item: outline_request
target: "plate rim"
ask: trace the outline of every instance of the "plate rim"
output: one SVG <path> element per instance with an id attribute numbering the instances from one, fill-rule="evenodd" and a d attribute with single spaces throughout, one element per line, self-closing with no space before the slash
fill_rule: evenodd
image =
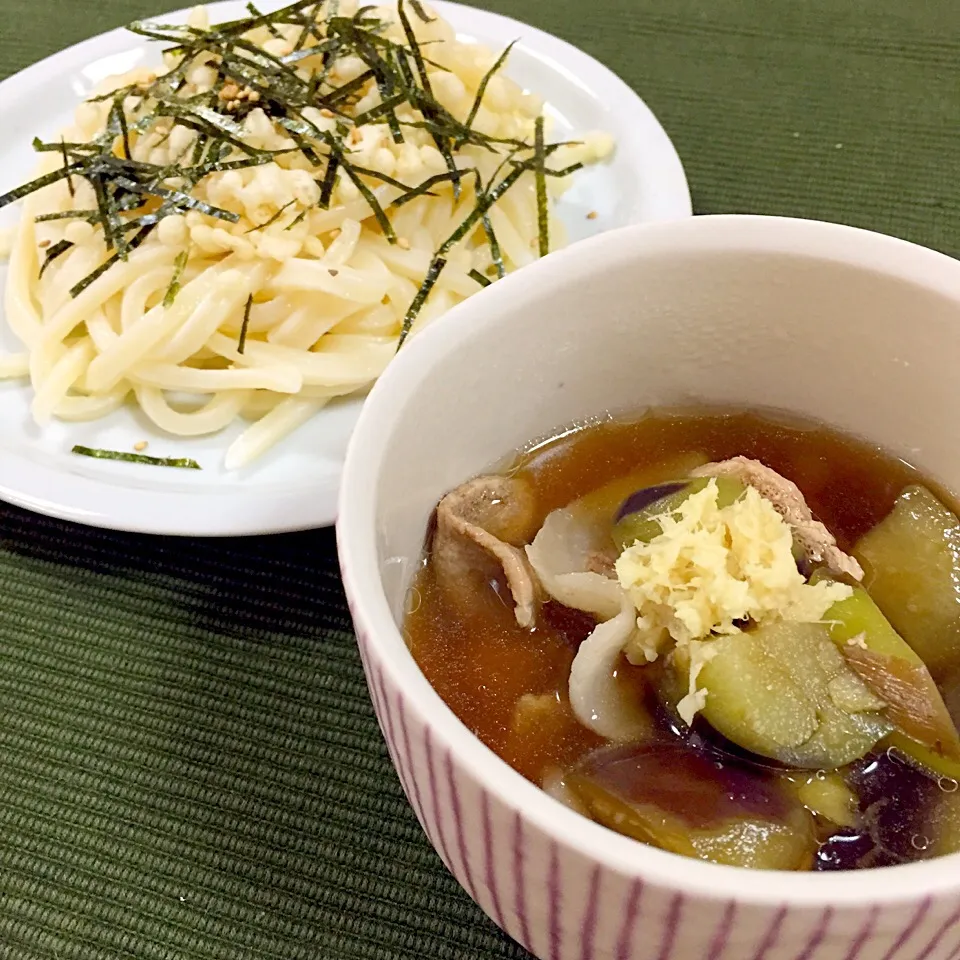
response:
<path id="1" fill-rule="evenodd" d="M 38 461 L 20 449 L 0 448 L 0 500 L 48 517 L 121 532 L 184 537 L 226 537 L 263 535 L 329 527 L 335 523 L 342 466 L 329 477 L 318 477 L 313 485 L 300 488 L 309 496 L 290 495 L 277 502 L 263 495 L 268 487 L 211 487 L 188 490 L 158 487 L 145 489 L 119 482 L 106 483 L 96 477 Z M 593 86 L 601 82 L 610 105 L 629 105 L 660 138 L 657 148 L 662 163 L 656 180 L 654 212 L 642 222 L 685 218 L 693 215 L 689 184 L 679 155 L 668 133 L 647 103 L 612 69 L 569 41 L 512 17 L 451 0 L 431 0 L 457 32 L 483 34 L 485 24 L 517 35 L 536 57 L 566 75 L 578 71 L 591 77 Z M 124 25 L 90 36 L 34 62 L 0 82 L 0 110 L 27 97 L 50 81 L 51 75 L 76 73 L 95 60 L 146 46 L 146 41 L 130 33 Z M 238 0 L 218 0 L 205 6 L 213 20 Z M 191 8 L 187 7 L 142 18 L 160 22 L 165 17 L 185 17 Z"/>

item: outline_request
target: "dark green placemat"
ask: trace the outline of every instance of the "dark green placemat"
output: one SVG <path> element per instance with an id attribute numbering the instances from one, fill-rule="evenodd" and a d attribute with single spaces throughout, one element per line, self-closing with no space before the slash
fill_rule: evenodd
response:
<path id="1" fill-rule="evenodd" d="M 331 531 L 242 541 L 184 541 L 104 534 L 7 511 L 0 524 L 0 956 L 151 958 L 240 957 L 290 959 L 300 957 L 392 958 L 520 955 L 481 918 L 428 847 L 398 787 L 370 709 L 340 588 Z"/>
<path id="2" fill-rule="evenodd" d="M 492 928 L 446 873 L 421 834 L 393 775 L 370 708 L 340 586 L 331 531 L 250 540 L 200 542 L 127 536 L 88 530 L 0 508 L 0 958 L 199 958 L 518 958 L 524 953 Z M 960 5 L 944 0 L 490 0 L 485 4 L 566 37 L 606 62 L 638 89 L 665 123 L 685 161 L 698 212 L 753 211 L 834 219 L 897 234 L 956 254 L 960 249 L 960 193 L 951 153 L 960 125 L 957 67 Z M 0 72 L 6 74 L 85 36 L 178 3 L 143 0 L 0 0 Z"/>

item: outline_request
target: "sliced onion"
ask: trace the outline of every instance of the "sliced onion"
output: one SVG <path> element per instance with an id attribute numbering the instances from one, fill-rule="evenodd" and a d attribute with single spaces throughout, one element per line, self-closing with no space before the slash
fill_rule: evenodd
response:
<path id="1" fill-rule="evenodd" d="M 574 713 L 583 725 L 609 740 L 628 742 L 649 734 L 650 720 L 639 710 L 614 675 L 622 650 L 636 629 L 636 612 L 625 593 L 621 592 L 620 611 L 617 616 L 598 625 L 588 638 L 582 643 L 572 664 L 569 680 L 569 699 Z"/>
<path id="2" fill-rule="evenodd" d="M 603 621 L 616 617 L 620 611 L 623 592 L 618 581 L 587 569 L 590 555 L 603 549 L 606 545 L 587 521 L 569 509 L 559 509 L 549 514 L 533 542 L 526 547 L 527 556 L 545 591 L 560 604 L 590 613 Z"/>

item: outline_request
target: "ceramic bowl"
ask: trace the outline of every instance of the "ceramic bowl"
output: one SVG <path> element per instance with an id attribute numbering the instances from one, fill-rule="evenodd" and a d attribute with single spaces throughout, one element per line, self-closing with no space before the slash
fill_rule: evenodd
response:
<path id="1" fill-rule="evenodd" d="M 960 262 L 906 242 L 846 227 L 804 220 L 721 216 L 624 229 L 582 242 L 500 281 L 453 311 L 405 347 L 369 396 L 349 448 L 341 492 L 338 537 L 343 576 L 375 709 L 402 785 L 433 846 L 466 890 L 497 924 L 542 960 L 941 960 L 960 957 L 960 856 L 848 874 L 774 873 L 714 865 L 660 851 L 611 832 L 556 802 L 494 755 L 462 724 L 427 683 L 403 642 L 404 595 L 418 566 L 429 516 L 441 495 L 521 446 L 583 419 L 657 406 L 701 403 L 775 408 L 817 418 L 894 450 L 954 490 L 960 490 Z"/>

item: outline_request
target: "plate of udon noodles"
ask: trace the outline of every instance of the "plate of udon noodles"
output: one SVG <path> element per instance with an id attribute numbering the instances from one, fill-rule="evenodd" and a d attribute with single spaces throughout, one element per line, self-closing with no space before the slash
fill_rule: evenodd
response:
<path id="1" fill-rule="evenodd" d="M 623 81 L 573 46 L 521 23 L 454 3 L 407 0 L 366 8 L 351 0 L 302 0 L 286 5 L 225 2 L 132 24 L 60 52 L 0 84 L 4 142 L 0 150 L 0 284 L 0 498 L 41 513 L 102 527 L 152 533 L 212 536 L 274 532 L 332 524 L 345 447 L 366 392 L 396 353 L 461 301 L 561 246 L 626 223 L 688 216 L 691 202 L 680 161 L 657 119 Z"/>

